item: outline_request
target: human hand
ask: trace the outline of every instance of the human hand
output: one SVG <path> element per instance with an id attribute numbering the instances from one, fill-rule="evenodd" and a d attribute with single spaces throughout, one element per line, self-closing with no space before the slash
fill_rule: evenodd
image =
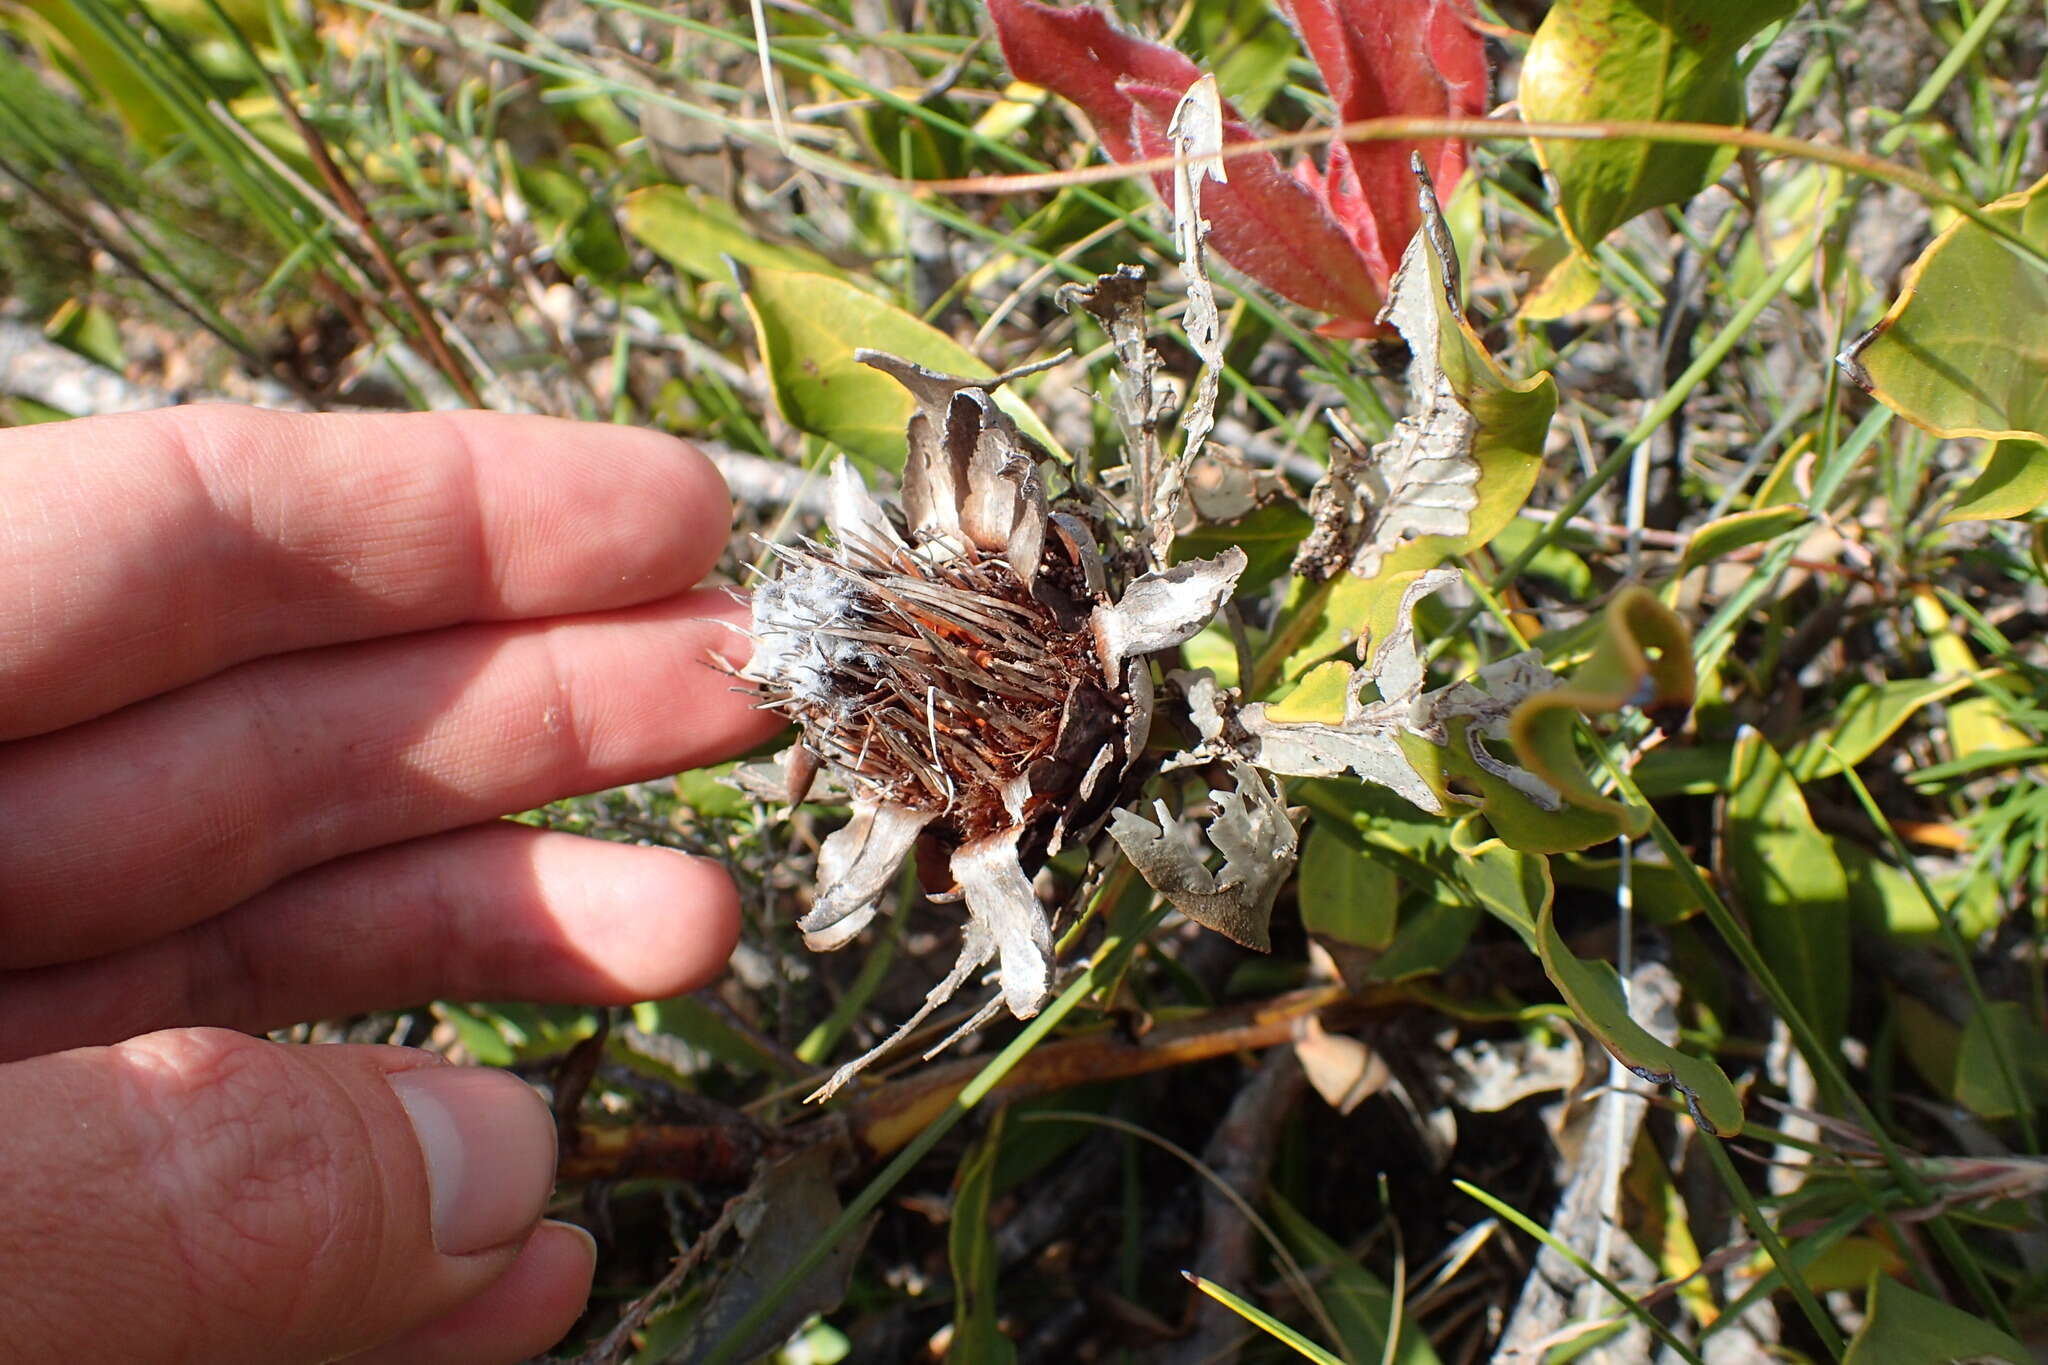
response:
<path id="1" fill-rule="evenodd" d="M 551 1346 L 582 1309 L 594 1251 L 580 1229 L 538 1220 L 552 1184 L 554 1137 L 546 1107 L 517 1079 L 394 1047 L 281 1047 L 237 1032 L 446 996 L 618 1004 L 693 989 L 719 972 L 737 936 L 737 897 L 723 870 L 701 859 L 495 822 L 500 813 L 720 759 L 766 738 L 777 726 L 705 661 L 732 648 L 742 608 L 695 584 L 722 550 L 730 511 L 717 472 L 684 444 L 650 432 L 490 414 L 307 418 L 212 406 L 0 431 L 0 1168 L 0 1359 L 129 1362 L 512 1362 Z"/>

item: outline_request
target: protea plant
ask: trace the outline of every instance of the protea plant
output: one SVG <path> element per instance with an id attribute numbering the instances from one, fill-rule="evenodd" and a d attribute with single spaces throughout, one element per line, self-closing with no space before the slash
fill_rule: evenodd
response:
<path id="1" fill-rule="evenodd" d="M 1135 540 L 1111 536 L 1104 510 L 1079 486 L 1048 493 L 1048 457 L 991 399 L 1000 382 L 950 377 L 875 351 L 858 358 L 898 379 L 914 396 L 899 508 L 884 507 L 843 459 L 832 468 L 828 541 L 774 547 L 781 571 L 753 595 L 754 652 L 742 675 L 801 731 L 781 762 L 789 801 L 801 801 L 821 774 L 842 789 L 854 813 L 819 849 L 819 895 L 800 923 L 808 947 L 831 950 L 850 942 L 871 919 L 906 856 L 915 850 L 928 891 L 964 902 L 967 917 L 957 961 L 917 1012 L 879 1047 L 840 1070 L 826 1094 L 915 1027 L 993 960 L 1002 990 L 963 1032 L 1005 1005 L 1020 1019 L 1037 1013 L 1053 986 L 1052 930 L 1031 876 L 1061 846 L 1091 840 L 1120 801 L 1144 751 L 1154 703 L 1149 654 L 1181 644 L 1205 626 L 1229 597 L 1246 562 L 1242 550 L 1150 571 Z"/>

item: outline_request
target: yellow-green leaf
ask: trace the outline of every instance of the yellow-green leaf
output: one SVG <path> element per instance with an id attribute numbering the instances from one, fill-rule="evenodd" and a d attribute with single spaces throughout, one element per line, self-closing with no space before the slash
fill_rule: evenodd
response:
<path id="1" fill-rule="evenodd" d="M 1969 219 L 1957 218 L 1907 271 L 1902 291 L 1882 320 L 1844 352 L 1839 362 L 1848 378 L 1905 418 L 1939 436 L 2048 441 L 2048 268 Z M 1986 215 L 2034 246 L 2048 247 L 2048 178 L 1985 207 Z"/>
<path id="2" fill-rule="evenodd" d="M 1972 1012 L 1963 1028 L 1955 1060 L 1952 1099 L 1983 1119 L 2005 1119 L 2038 1105 L 2048 1093 L 2048 1040 L 2032 1021 L 2027 1008 L 2014 1001 L 1990 1001 L 1985 1010 Z M 2022 1093 L 2014 1094 L 2014 1081 Z"/>
<path id="3" fill-rule="evenodd" d="M 1391 944 L 1397 925 L 1399 882 L 1391 868 L 1359 847 L 1355 835 L 1336 822 L 1319 816 L 1305 835 L 1298 866 L 1298 897 L 1304 929 L 1346 943 L 1376 951 Z"/>
<path id="4" fill-rule="evenodd" d="M 1651 1035 L 1629 1015 L 1623 985 L 1611 964 L 1581 960 L 1572 955 L 1555 929 L 1550 906 L 1546 903 L 1537 923 L 1537 942 L 1544 969 L 1571 1009 L 1607 1050 L 1637 1075 L 1654 1083 L 1672 1085 L 1684 1094 L 1695 1120 L 1711 1135 L 1726 1138 L 1738 1135 L 1744 1122 L 1741 1101 L 1732 1084 L 1714 1063 L 1681 1052 Z"/>
<path id="5" fill-rule="evenodd" d="M 1742 548 L 1774 539 L 1806 524 L 1810 516 L 1803 507 L 1782 505 L 1754 509 L 1722 517 L 1699 528 L 1688 541 L 1678 570 L 1682 574 L 1714 562 Z"/>
<path id="6" fill-rule="evenodd" d="M 1825 725 L 1789 749 L 1784 757 L 1787 767 L 1800 782 L 1835 776 L 1846 766 L 1854 767 L 1879 749 L 1918 710 L 1968 687 L 1972 680 L 1967 677 L 1899 679 L 1853 685 L 1828 711 Z"/>
<path id="7" fill-rule="evenodd" d="M 701 280 L 722 281 L 730 278 L 729 259 L 753 269 L 777 269 L 841 276 L 841 272 L 824 257 L 801 246 L 781 244 L 765 238 L 759 228 L 744 221 L 732 206 L 681 186 L 661 185 L 634 191 L 623 202 L 624 228 L 672 266 Z"/>
<path id="8" fill-rule="evenodd" d="M 1943 517 L 1944 524 L 1973 520 L 2012 519 L 2023 517 L 2048 503 L 2048 447 L 2034 440 L 2001 440 L 1993 446 L 1985 467 L 1978 477 L 1957 495 L 1956 502 Z"/>
<path id="9" fill-rule="evenodd" d="M 1523 116 L 1530 121 L 1677 121 L 1737 124 L 1743 117 L 1742 80 L 1736 57 L 1742 44 L 1766 25 L 1792 12 L 1797 0 L 1559 0 L 1539 26 L 1525 57 L 1517 93 Z M 1686 200 L 1715 176 L 1731 149 L 1615 139 L 1536 143 L 1538 157 L 1556 187 L 1559 222 L 1583 252 L 1590 252 L 1609 231 L 1648 208 Z"/>
<path id="10" fill-rule="evenodd" d="M 837 277 L 804 271 L 757 269 L 741 272 L 742 293 L 770 379 L 777 408 L 792 425 L 833 442 L 859 458 L 888 469 L 901 469 L 906 447 L 905 429 L 916 402 L 891 376 L 854 360 L 858 348 L 877 349 L 937 371 L 972 379 L 993 379 L 996 373 L 950 337 L 903 310 Z M 1041 421 L 1016 394 L 1003 387 L 993 397 L 1026 433 L 1057 454 L 1059 447 Z"/>

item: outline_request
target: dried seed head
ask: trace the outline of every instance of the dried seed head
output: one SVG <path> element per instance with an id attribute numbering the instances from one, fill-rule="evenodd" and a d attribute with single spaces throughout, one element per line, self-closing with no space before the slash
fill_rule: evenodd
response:
<path id="1" fill-rule="evenodd" d="M 887 356 L 861 355 L 905 384 L 918 404 L 909 426 L 900 521 L 874 500 L 844 460 L 833 469 L 829 541 L 770 547 L 782 570 L 754 594 L 754 654 L 741 675 L 756 683 L 763 702 L 800 725 L 799 748 L 783 775 L 805 786 L 817 764 L 853 797 L 854 819 L 828 837 L 820 851 L 821 894 L 799 924 L 812 948 L 838 948 L 868 923 L 903 857 L 917 845 L 946 867 L 969 912 L 959 960 L 917 1013 L 874 1052 L 841 1070 L 827 1093 L 892 1044 L 987 963 L 998 962 L 1005 1004 L 1020 1018 L 1036 1012 L 1052 985 L 1050 928 L 1027 875 L 1062 839 L 1089 837 L 1105 820 L 1145 742 L 1153 685 L 1142 655 L 1186 641 L 1215 615 L 1245 564 L 1241 550 L 1136 578 L 1112 601 L 1129 547 L 1101 547 L 1082 506 L 1049 501 L 1039 467 L 1041 452 L 992 401 L 988 385 L 936 373 Z"/>
<path id="2" fill-rule="evenodd" d="M 933 556 L 859 541 L 784 550 L 785 571 L 755 594 L 756 652 L 745 673 L 761 684 L 763 700 L 801 725 L 804 744 L 860 794 L 933 814 L 940 832 L 965 842 L 1042 815 L 1054 793 L 1029 778 L 1060 750 L 1063 715 L 1113 717 L 1119 705 L 1102 680 L 1092 635 L 1025 587 L 1004 555 L 974 547 Z M 1047 567 L 1047 583 L 1071 576 L 1054 564 Z M 1084 725 L 1100 742 L 1106 727 Z"/>

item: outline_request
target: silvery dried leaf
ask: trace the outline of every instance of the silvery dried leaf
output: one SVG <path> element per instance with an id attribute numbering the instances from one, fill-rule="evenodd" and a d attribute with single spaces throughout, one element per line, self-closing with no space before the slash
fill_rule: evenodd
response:
<path id="1" fill-rule="evenodd" d="M 1333 444 L 1329 471 L 1310 494 L 1310 511 L 1316 527 L 1298 549 L 1293 572 L 1314 579 L 1327 579 L 1342 569 L 1367 580 L 1377 575 L 1386 555 L 1411 538 L 1464 535 L 1478 501 L 1479 466 L 1471 454 L 1477 421 L 1458 399 L 1441 368 L 1440 350 L 1445 316 L 1459 318 L 1457 257 L 1433 193 L 1425 182 L 1419 194 L 1424 224 L 1405 249 L 1380 318 L 1394 326 L 1411 348 L 1408 409 L 1389 436 L 1360 460 L 1350 442 Z M 1443 296 L 1433 286 L 1426 252 L 1435 254 L 1447 286 Z"/>
<path id="2" fill-rule="evenodd" d="M 1204 74 L 1187 89 L 1168 123 L 1167 138 L 1180 160 L 1174 168 L 1174 234 L 1186 287 L 1186 305 L 1180 323 L 1201 365 L 1195 387 L 1181 419 L 1186 438 L 1178 461 L 1162 471 L 1158 486 L 1149 492 L 1155 561 L 1165 562 L 1178 526 L 1180 503 L 1188 465 L 1199 456 L 1212 425 L 1220 372 L 1224 362 L 1221 319 L 1206 268 L 1204 245 L 1210 227 L 1201 210 L 1201 186 L 1206 179 L 1226 184 L 1228 176 L 1221 154 L 1223 143 L 1222 101 L 1213 74 Z"/>
<path id="3" fill-rule="evenodd" d="M 815 951 L 828 951 L 844 945 L 860 932 L 874 916 L 880 897 L 896 876 L 921 831 L 935 818 L 934 813 L 857 797 L 852 819 L 826 838 L 819 850 L 818 875 L 821 891 L 811 911 L 798 922 L 807 947 Z"/>
<path id="4" fill-rule="evenodd" d="M 1407 586 L 1398 606 L 1396 630 L 1374 648 L 1370 662 L 1354 671 L 1347 691 L 1344 717 L 1339 723 L 1274 721 L 1264 703 L 1246 707 L 1238 718 L 1250 738 L 1243 750 L 1251 762 L 1267 771 L 1295 776 L 1330 777 L 1347 771 L 1385 786 L 1432 815 L 1446 809 L 1434 786 L 1417 769 L 1400 741 L 1408 733 L 1441 747 L 1448 742 L 1450 721 L 1467 718 L 1466 743 L 1476 763 L 1546 810 L 1558 810 L 1561 796 L 1535 775 L 1495 757 L 1484 745 L 1484 738 L 1504 739 L 1508 716 L 1522 699 L 1559 684 L 1533 650 L 1488 664 L 1470 677 L 1425 694 L 1425 666 L 1414 634 L 1413 613 L 1419 601 L 1459 580 L 1457 571 L 1442 568 L 1421 575 Z M 1379 699 L 1368 701 L 1362 695 L 1369 685 L 1377 688 Z"/>
<path id="5" fill-rule="evenodd" d="M 1232 790 L 1211 792 L 1217 811 L 1206 830 L 1208 842 L 1225 856 L 1222 870 L 1212 873 L 1206 865 L 1205 849 L 1186 837 L 1182 822 L 1173 819 L 1163 802 L 1155 802 L 1156 823 L 1123 809 L 1111 817 L 1110 833 L 1140 874 L 1189 918 L 1259 952 L 1271 950 L 1269 926 L 1274 899 L 1293 866 L 1298 848 L 1297 831 L 1274 783 L 1242 760 L 1231 760 Z"/>
<path id="6" fill-rule="evenodd" d="M 1125 515 L 1134 522 L 1150 504 L 1150 492 L 1159 481 L 1163 459 L 1156 430 L 1168 397 L 1158 380 L 1160 360 L 1148 342 L 1144 271 L 1136 265 L 1123 265 L 1114 272 L 1098 276 L 1092 286 L 1066 285 L 1055 294 L 1058 302 L 1070 311 L 1078 307 L 1097 319 L 1109 335 L 1117 362 L 1115 382 L 1108 398 L 1122 438 L 1132 496 Z M 1086 471 L 1077 467 L 1078 482 L 1087 484 Z"/>
<path id="7" fill-rule="evenodd" d="M 1273 721 L 1264 703 L 1246 707 L 1240 718 L 1251 739 L 1247 754 L 1252 763 L 1273 773 L 1326 778 L 1347 771 L 1385 786 L 1430 814 L 1442 814 L 1445 808 L 1430 783 L 1416 770 L 1399 742 L 1402 732 L 1418 733 L 1441 745 L 1443 733 L 1417 705 L 1425 673 L 1414 636 L 1412 613 L 1418 601 L 1458 580 L 1458 572 L 1441 568 L 1422 575 L 1407 587 L 1399 604 L 1396 630 L 1375 647 L 1370 663 L 1357 669 L 1350 682 L 1343 720 L 1337 724 Z M 1368 702 L 1362 697 L 1365 687 L 1377 684 L 1380 699 Z"/>

